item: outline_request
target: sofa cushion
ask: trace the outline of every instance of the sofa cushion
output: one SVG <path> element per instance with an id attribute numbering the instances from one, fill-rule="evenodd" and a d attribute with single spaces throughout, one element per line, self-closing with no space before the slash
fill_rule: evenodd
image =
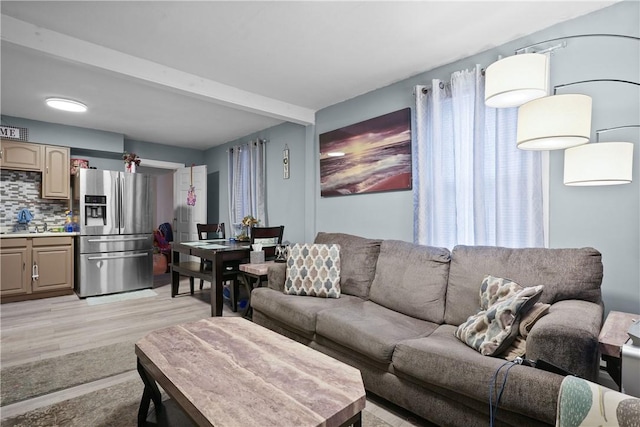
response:
<path id="1" fill-rule="evenodd" d="M 340 284 L 342 293 L 357 296 L 367 300 L 369 293 L 369 289 L 374 276 L 381 242 L 380 240 L 368 239 L 357 236 L 341 233 L 329 233 L 319 232 L 315 239 L 315 243 L 328 244 L 336 244 L 340 245 L 341 255 L 341 261 Z"/>
<path id="2" fill-rule="evenodd" d="M 312 296 L 330 298 L 340 298 L 340 247 L 335 244 L 294 244 L 289 251 L 284 289 L 284 293 L 291 295 Z"/>
<path id="3" fill-rule="evenodd" d="M 303 298 L 293 295 L 287 295 L 281 292 L 268 288 L 257 288 L 252 291 L 251 298 L 251 306 L 266 315 L 288 326 L 293 330 L 302 332 L 307 336 L 314 335 L 316 328 L 316 317 L 317 313 L 325 309 L 362 304 L 364 302 L 361 298 L 346 295 L 342 295 L 340 299 L 328 298 Z"/>
<path id="4" fill-rule="evenodd" d="M 514 294 L 500 298 L 492 305 L 476 314 L 469 317 L 467 321 L 458 327 L 455 334 L 460 340 L 484 355 L 489 356 L 498 355 L 507 349 L 515 339 L 518 334 L 518 327 L 521 316 L 535 304 L 542 292 L 543 286 L 519 289 Z M 514 286 L 521 287 L 513 282 L 508 282 L 505 286 L 513 290 Z"/>
<path id="5" fill-rule="evenodd" d="M 369 297 L 372 301 L 391 309 L 410 316 L 440 324 L 443 320 L 445 308 L 445 297 L 449 267 L 450 253 L 447 249 L 419 245 L 401 241 L 391 240 L 384 240 L 381 245 L 376 270 Z"/>
<path id="6" fill-rule="evenodd" d="M 346 307 L 324 310 L 317 314 L 316 333 L 321 336 L 380 362 L 390 362 L 396 343 L 404 339 L 425 336 L 434 331 L 438 327 L 434 323 L 413 318 L 381 306 L 371 301 L 366 301 L 362 304 Z"/>
<path id="7" fill-rule="evenodd" d="M 395 372 L 400 375 L 431 385 L 443 388 L 477 400 L 481 402 L 488 402 L 489 385 L 496 371 L 505 361 L 498 358 L 484 356 L 459 341 L 454 335 L 456 327 L 451 325 L 441 325 L 430 335 L 424 338 L 412 339 L 399 342 L 396 346 L 392 360 Z M 553 425 L 555 421 L 555 407 L 559 390 L 563 377 L 546 371 L 524 366 L 514 366 L 510 372 L 500 404 L 501 411 L 505 409 L 538 419 Z M 505 376 L 501 373 L 499 378 L 500 384 Z"/>
<path id="8" fill-rule="evenodd" d="M 451 263 L 446 298 L 446 307 L 444 321 L 449 324 L 457 326 L 464 322 L 471 315 L 477 313 L 480 309 L 478 298 L 479 286 L 486 275 L 510 278 L 525 288 L 540 285 L 546 286 L 539 302 L 551 304 L 558 301 L 569 299 L 576 299 L 601 303 L 601 286 L 603 270 L 600 253 L 593 248 L 563 249 L 527 248 L 516 249 L 496 247 L 468 246 L 459 245 L 454 248 L 451 254 Z"/>

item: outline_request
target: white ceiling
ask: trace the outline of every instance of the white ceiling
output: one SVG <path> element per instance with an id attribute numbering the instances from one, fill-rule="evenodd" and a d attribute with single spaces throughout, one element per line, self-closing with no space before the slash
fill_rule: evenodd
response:
<path id="1" fill-rule="evenodd" d="M 68 1 L 1 1 L 1 113 L 5 115 L 121 133 L 125 138 L 200 149 L 219 145 L 285 121 L 304 124 L 313 123 L 315 111 L 496 46 L 561 22 L 613 4 L 616 1 L 497 1 L 320 2 L 232 1 L 167 2 L 153 1 Z M 73 114 L 51 110 L 42 102 L 48 96 L 60 96 L 82 101 L 90 107 L 87 113 Z"/>

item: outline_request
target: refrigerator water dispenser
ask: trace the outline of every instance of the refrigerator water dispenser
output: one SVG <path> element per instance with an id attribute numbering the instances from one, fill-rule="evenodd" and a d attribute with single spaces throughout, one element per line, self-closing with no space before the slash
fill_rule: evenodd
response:
<path id="1" fill-rule="evenodd" d="M 84 226 L 107 226 L 107 217 L 106 215 L 107 211 L 106 196 L 92 195 L 85 195 L 85 205 Z"/>

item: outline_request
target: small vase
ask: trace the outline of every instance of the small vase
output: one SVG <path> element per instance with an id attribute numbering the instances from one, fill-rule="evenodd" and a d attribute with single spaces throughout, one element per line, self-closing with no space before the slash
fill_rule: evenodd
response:
<path id="1" fill-rule="evenodd" d="M 239 240 L 244 241 L 250 241 L 250 229 L 248 226 L 242 225 L 242 229 L 241 233 L 240 238 Z"/>
<path id="2" fill-rule="evenodd" d="M 126 172 L 131 173 L 136 173 L 136 164 L 132 162 L 126 165 Z"/>

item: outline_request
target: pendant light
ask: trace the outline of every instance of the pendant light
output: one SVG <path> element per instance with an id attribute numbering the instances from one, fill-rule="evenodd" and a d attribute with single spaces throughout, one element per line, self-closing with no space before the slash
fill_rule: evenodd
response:
<path id="1" fill-rule="evenodd" d="M 589 142 L 591 131 L 591 119 L 592 101 L 590 96 L 579 94 L 563 94 L 543 97 L 524 104 L 518 109 L 517 136 L 517 147 L 524 150 L 550 150 L 563 149 L 580 145 Z"/>
<path id="2" fill-rule="evenodd" d="M 504 58 L 490 65 L 485 71 L 485 103 L 488 107 L 499 108 L 517 107 L 531 100 L 549 95 L 549 55 L 538 53 L 525 53 Z"/>

